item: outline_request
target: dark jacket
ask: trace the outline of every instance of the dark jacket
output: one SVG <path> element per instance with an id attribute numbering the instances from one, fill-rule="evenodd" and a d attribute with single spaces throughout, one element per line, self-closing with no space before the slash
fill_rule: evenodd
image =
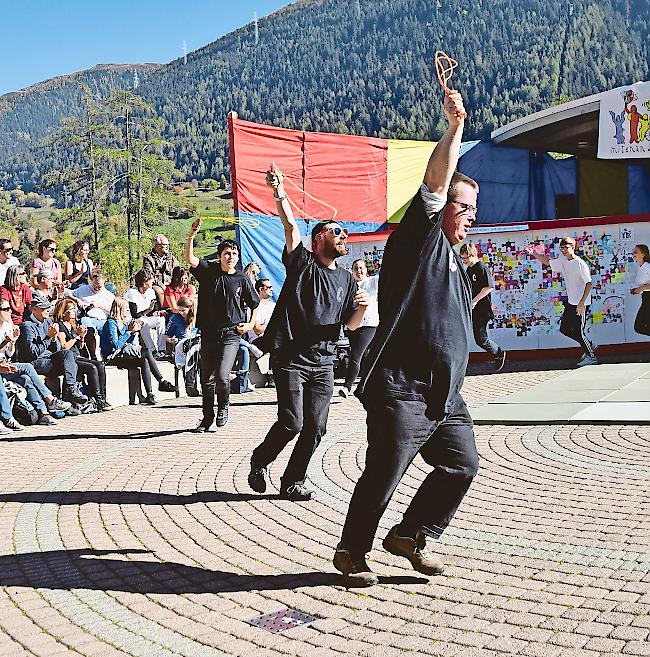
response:
<path id="1" fill-rule="evenodd" d="M 55 338 L 48 337 L 47 332 L 52 323 L 52 319 L 47 319 L 42 322 L 38 322 L 34 316 L 30 313 L 20 326 L 20 335 L 16 345 L 16 360 L 20 362 L 31 362 L 43 357 L 47 358 L 53 353 L 59 351 L 61 348 L 60 342 Z"/>

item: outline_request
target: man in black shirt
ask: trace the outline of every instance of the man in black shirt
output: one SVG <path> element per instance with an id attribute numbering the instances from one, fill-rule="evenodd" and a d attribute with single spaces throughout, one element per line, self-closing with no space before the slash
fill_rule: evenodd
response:
<path id="1" fill-rule="evenodd" d="M 306 472 L 311 457 L 325 432 L 334 381 L 333 365 L 336 342 L 343 324 L 353 331 L 361 324 L 369 299 L 366 292 L 359 290 L 351 273 L 336 264 L 336 258 L 347 253 L 347 231 L 334 221 L 318 222 L 311 232 L 313 252 L 308 251 L 304 246 L 278 171 L 274 169 L 267 172 L 267 183 L 273 188 L 278 214 L 283 222 L 286 244 L 282 257 L 287 275 L 275 309 L 263 336 L 255 344 L 271 354 L 271 362 L 278 398 L 278 418 L 263 441 L 253 452 L 248 482 L 254 491 L 262 493 L 266 490 L 266 469 L 297 434 L 298 439 L 281 480 L 280 497 L 294 501 L 309 500 L 313 493 L 305 485 Z"/>
<path id="2" fill-rule="evenodd" d="M 466 272 L 470 280 L 472 291 L 472 325 L 474 338 L 478 346 L 493 356 L 496 372 L 502 371 L 506 358 L 506 352 L 493 341 L 488 338 L 487 325 L 494 317 L 492 306 L 491 293 L 494 288 L 492 276 L 488 268 L 478 257 L 478 250 L 475 244 L 470 241 L 460 247 L 460 256 L 467 268 Z"/>
<path id="3" fill-rule="evenodd" d="M 423 184 L 397 228 L 386 241 L 378 294 L 380 322 L 362 363 L 361 379 L 356 392 L 367 410 L 368 444 L 365 469 L 356 486 L 333 562 L 348 586 L 369 586 L 379 581 L 365 561 L 381 518 L 394 491 L 409 465 L 418 453 L 434 470 L 425 478 L 399 524 L 391 529 L 382 544 L 387 551 L 406 558 L 417 571 L 427 574 L 441 573 L 444 567 L 440 558 L 426 552 L 426 538 L 440 536 L 451 520 L 479 467 L 471 417 L 460 394 L 468 359 L 467 331 L 471 320 L 471 290 L 462 263 L 452 246 L 461 243 L 475 219 L 478 185 L 472 180 L 455 172 L 460 150 L 464 112 L 461 94 L 453 90 L 445 97 L 444 108 L 449 127 L 430 157 Z"/>
<path id="4" fill-rule="evenodd" d="M 185 259 L 199 283 L 197 320 L 196 325 L 201 331 L 201 374 L 203 417 L 197 428 L 197 432 L 212 432 L 227 423 L 230 391 L 230 373 L 237 355 L 241 336 L 254 327 L 259 298 L 249 278 L 235 269 L 239 258 L 239 249 L 237 243 L 231 240 L 225 240 L 220 243 L 217 250 L 218 260 L 210 261 L 196 257 L 193 252 L 193 240 L 201 225 L 201 220 L 197 219 L 191 227 L 185 247 Z M 215 424 L 214 410 L 215 386 L 217 398 L 217 415 Z M 246 320 L 247 308 L 252 310 L 250 321 Z"/>

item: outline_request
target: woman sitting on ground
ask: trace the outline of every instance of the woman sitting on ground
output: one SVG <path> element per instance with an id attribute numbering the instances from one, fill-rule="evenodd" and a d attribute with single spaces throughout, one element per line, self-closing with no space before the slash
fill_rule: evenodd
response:
<path id="1" fill-rule="evenodd" d="M 77 324 L 77 304 L 73 298 L 62 298 L 55 305 L 52 320 L 58 327 L 58 333 L 57 338 L 63 349 L 68 349 L 74 353 L 78 369 L 78 377 L 86 380 L 89 394 L 94 400 L 99 411 L 113 410 L 106 398 L 106 376 L 104 362 L 81 355 L 83 350 L 87 353 L 85 342 L 86 337 L 89 330 L 87 326 Z"/>
<path id="2" fill-rule="evenodd" d="M 30 267 L 30 281 L 32 286 L 36 286 L 36 274 L 43 269 L 48 269 L 52 271 L 52 276 L 54 284 L 62 282 L 62 270 L 60 261 L 56 259 L 55 255 L 57 251 L 57 246 L 54 240 L 50 239 L 45 239 L 38 244 L 37 253 L 37 257 L 32 260 Z"/>
<path id="3" fill-rule="evenodd" d="M 169 309 L 173 313 L 177 313 L 177 306 L 178 302 L 181 297 L 188 297 L 193 300 L 196 298 L 196 290 L 194 286 L 189 283 L 189 274 L 188 270 L 178 266 L 173 268 L 170 284 L 165 288 L 164 293 L 163 309 Z"/>
<path id="4" fill-rule="evenodd" d="M 198 375 L 200 368 L 200 331 L 194 326 L 195 316 L 195 307 L 194 300 L 187 297 L 179 297 L 177 304 L 177 311 L 171 317 L 167 325 L 165 336 L 168 345 L 174 349 L 176 366 L 182 369 L 185 382 L 185 386 L 188 396 L 198 396 Z"/>
<path id="5" fill-rule="evenodd" d="M 89 257 L 90 247 L 88 242 L 82 239 L 75 242 L 70 249 L 70 258 L 65 264 L 65 278 L 70 284 L 70 288 L 74 290 L 81 286 L 90 284 L 90 279 L 93 273 L 99 270 L 99 266 L 94 265 L 92 261 Z"/>
<path id="6" fill-rule="evenodd" d="M 101 352 L 105 361 L 118 367 L 129 371 L 129 404 L 135 404 L 136 393 L 141 404 L 153 405 L 157 403 L 156 399 L 152 392 L 151 375 L 155 377 L 159 383 L 159 390 L 166 392 L 176 392 L 176 387 L 164 379 L 151 353 L 142 342 L 138 339 L 138 335 L 144 324 L 141 320 L 133 320 L 129 318 L 128 303 L 124 298 L 116 298 L 112 306 L 110 314 L 103 328 L 101 336 Z M 118 353 L 126 343 L 134 343 L 133 354 L 129 355 Z M 146 396 L 141 395 L 140 378 L 145 388 Z"/>
<path id="7" fill-rule="evenodd" d="M 0 298 L 8 302 L 11 307 L 11 317 L 13 324 L 18 325 L 22 323 L 25 314 L 32 300 L 32 292 L 26 281 L 26 273 L 23 265 L 13 265 L 8 268 L 5 279 L 5 283 L 0 289 Z"/>

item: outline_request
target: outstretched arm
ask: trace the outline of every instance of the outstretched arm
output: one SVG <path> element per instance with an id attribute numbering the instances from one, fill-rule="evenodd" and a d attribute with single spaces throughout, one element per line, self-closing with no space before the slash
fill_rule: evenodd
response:
<path id="1" fill-rule="evenodd" d="M 549 267 L 550 259 L 547 255 L 539 253 L 532 246 L 528 246 L 524 248 L 525 252 L 534 257 L 545 265 Z"/>
<path id="2" fill-rule="evenodd" d="M 289 201 L 284 189 L 282 173 L 272 164 L 267 172 L 266 177 L 267 184 L 272 188 L 277 211 L 283 224 L 284 230 L 287 253 L 291 253 L 301 242 L 301 238 L 299 229 L 294 217 Z"/>
<path id="3" fill-rule="evenodd" d="M 424 181 L 429 191 L 442 196 L 446 196 L 452 177 L 458 163 L 464 123 L 464 119 L 459 117 L 465 112 L 461 95 L 458 91 L 452 90 L 445 98 L 443 107 L 449 126 L 446 132 L 436 146 L 429 160 L 425 174 Z"/>

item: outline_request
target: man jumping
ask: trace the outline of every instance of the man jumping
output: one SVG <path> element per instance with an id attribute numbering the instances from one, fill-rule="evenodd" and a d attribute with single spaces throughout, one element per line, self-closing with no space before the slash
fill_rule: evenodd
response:
<path id="1" fill-rule="evenodd" d="M 425 478 L 398 525 L 392 528 L 382 543 L 387 552 L 407 558 L 415 570 L 429 575 L 443 572 L 443 561 L 426 551 L 426 537 L 439 538 L 452 519 L 479 468 L 472 421 L 460 392 L 468 360 L 468 329 L 471 325 L 471 287 L 459 257 L 451 247 L 462 242 L 475 219 L 478 186 L 474 180 L 454 172 L 458 161 L 465 113 L 460 93 L 451 90 L 444 100 L 444 110 L 449 126 L 430 157 L 423 184 L 396 230 L 387 239 L 379 286 L 380 323 L 362 363 L 361 380 L 356 392 L 367 412 L 367 446 L 365 470 L 356 485 L 334 561 L 348 586 L 371 586 L 379 580 L 366 564 L 365 555 L 370 551 L 379 521 L 404 473 L 418 453 L 434 470 Z"/>
<path id="2" fill-rule="evenodd" d="M 325 432 L 334 381 L 333 363 L 342 323 L 352 332 L 361 324 L 368 302 L 368 293 L 359 289 L 351 273 L 336 264 L 336 258 L 347 254 L 347 230 L 334 221 L 318 222 L 311 231 L 312 253 L 304 247 L 279 172 L 273 168 L 267 172 L 267 184 L 273 188 L 277 211 L 283 223 L 286 244 L 282 257 L 287 276 L 272 316 L 263 335 L 256 344 L 271 354 L 271 364 L 278 397 L 278 418 L 263 441 L 253 452 L 248 482 L 253 491 L 265 493 L 267 467 L 297 434 L 298 439 L 281 480 L 280 497 L 294 501 L 309 500 L 313 492 L 304 485 L 310 459 Z"/>

